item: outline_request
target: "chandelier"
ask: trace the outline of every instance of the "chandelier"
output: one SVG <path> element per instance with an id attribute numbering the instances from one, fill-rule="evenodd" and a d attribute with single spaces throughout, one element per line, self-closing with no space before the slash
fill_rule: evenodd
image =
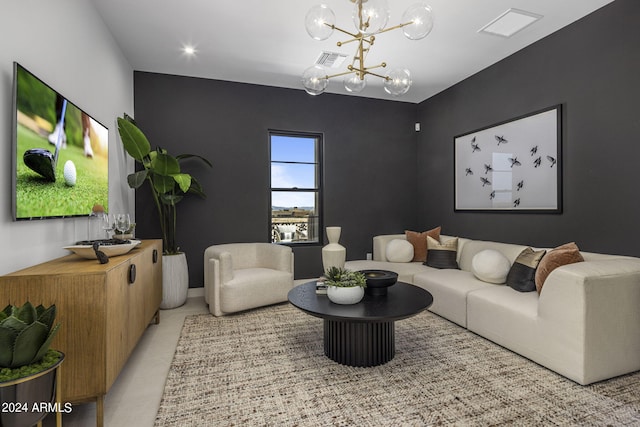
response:
<path id="1" fill-rule="evenodd" d="M 329 75 L 324 67 L 317 64 L 306 69 L 302 76 L 302 82 L 307 92 L 312 95 L 319 95 L 325 91 L 331 78 L 344 76 L 343 82 L 346 90 L 353 93 L 361 92 L 366 86 L 366 76 L 371 75 L 383 79 L 384 90 L 394 96 L 401 96 L 408 91 L 412 83 L 409 70 L 401 68 L 391 70 L 387 73 L 383 74 L 371 71 L 388 66 L 385 62 L 371 66 L 365 66 L 366 57 L 374 43 L 377 35 L 401 28 L 406 37 L 411 40 L 418 40 L 424 38 L 431 32 L 433 25 L 433 19 L 431 7 L 423 3 L 418 3 L 409 7 L 404 13 L 400 24 L 392 27 L 386 28 L 390 15 L 390 10 L 386 0 L 350 0 L 355 5 L 351 16 L 357 32 L 350 32 L 335 26 L 335 14 L 328 6 L 323 4 L 312 7 L 308 12 L 305 19 L 306 30 L 312 38 L 319 41 L 328 39 L 335 30 L 351 37 L 344 41 L 337 42 L 338 47 L 351 43 L 356 43 L 357 47 L 351 63 L 344 72 Z"/>

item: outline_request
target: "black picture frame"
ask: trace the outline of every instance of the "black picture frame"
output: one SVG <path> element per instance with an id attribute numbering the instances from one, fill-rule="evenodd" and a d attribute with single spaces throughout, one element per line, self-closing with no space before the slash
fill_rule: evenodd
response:
<path id="1" fill-rule="evenodd" d="M 459 135 L 454 137 L 454 212 L 485 212 L 562 213 L 562 104 L 550 107 Z"/>

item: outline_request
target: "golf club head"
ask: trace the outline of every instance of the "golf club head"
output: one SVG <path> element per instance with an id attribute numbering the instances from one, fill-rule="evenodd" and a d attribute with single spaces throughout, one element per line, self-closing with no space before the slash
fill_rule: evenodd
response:
<path id="1" fill-rule="evenodd" d="M 34 149 L 29 149 L 24 153 L 23 158 L 24 163 L 32 170 L 51 182 L 55 182 L 56 179 L 55 174 L 55 163 L 53 154 L 49 150 L 38 148 Z"/>

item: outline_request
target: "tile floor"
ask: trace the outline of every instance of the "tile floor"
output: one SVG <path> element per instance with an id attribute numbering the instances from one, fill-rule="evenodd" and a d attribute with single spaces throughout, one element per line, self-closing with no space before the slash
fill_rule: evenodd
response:
<path id="1" fill-rule="evenodd" d="M 166 378 L 175 350 L 185 316 L 193 314 L 208 313 L 208 308 L 202 296 L 192 296 L 183 306 L 170 310 L 160 310 L 160 325 L 150 325 L 145 332 L 105 399 L 104 427 L 120 427 L 124 426 L 149 427 L 153 426 L 162 395 Z M 88 427 L 96 425 L 96 403 L 74 404 L 71 414 L 63 414 L 62 423 L 64 427 Z M 55 414 L 49 414 L 42 424 L 46 427 L 55 426 Z"/>

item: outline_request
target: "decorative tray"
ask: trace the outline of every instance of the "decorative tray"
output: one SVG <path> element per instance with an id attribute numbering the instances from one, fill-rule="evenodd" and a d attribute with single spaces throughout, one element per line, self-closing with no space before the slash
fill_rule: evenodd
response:
<path id="1" fill-rule="evenodd" d="M 139 240 L 131 240 L 116 244 L 99 244 L 99 250 L 109 257 L 126 254 L 142 242 Z M 80 256 L 87 259 L 97 259 L 97 257 L 92 244 L 76 244 L 77 245 L 67 246 L 63 248 L 71 251 Z M 77 242 L 80 243 L 86 243 L 84 242 Z"/>

